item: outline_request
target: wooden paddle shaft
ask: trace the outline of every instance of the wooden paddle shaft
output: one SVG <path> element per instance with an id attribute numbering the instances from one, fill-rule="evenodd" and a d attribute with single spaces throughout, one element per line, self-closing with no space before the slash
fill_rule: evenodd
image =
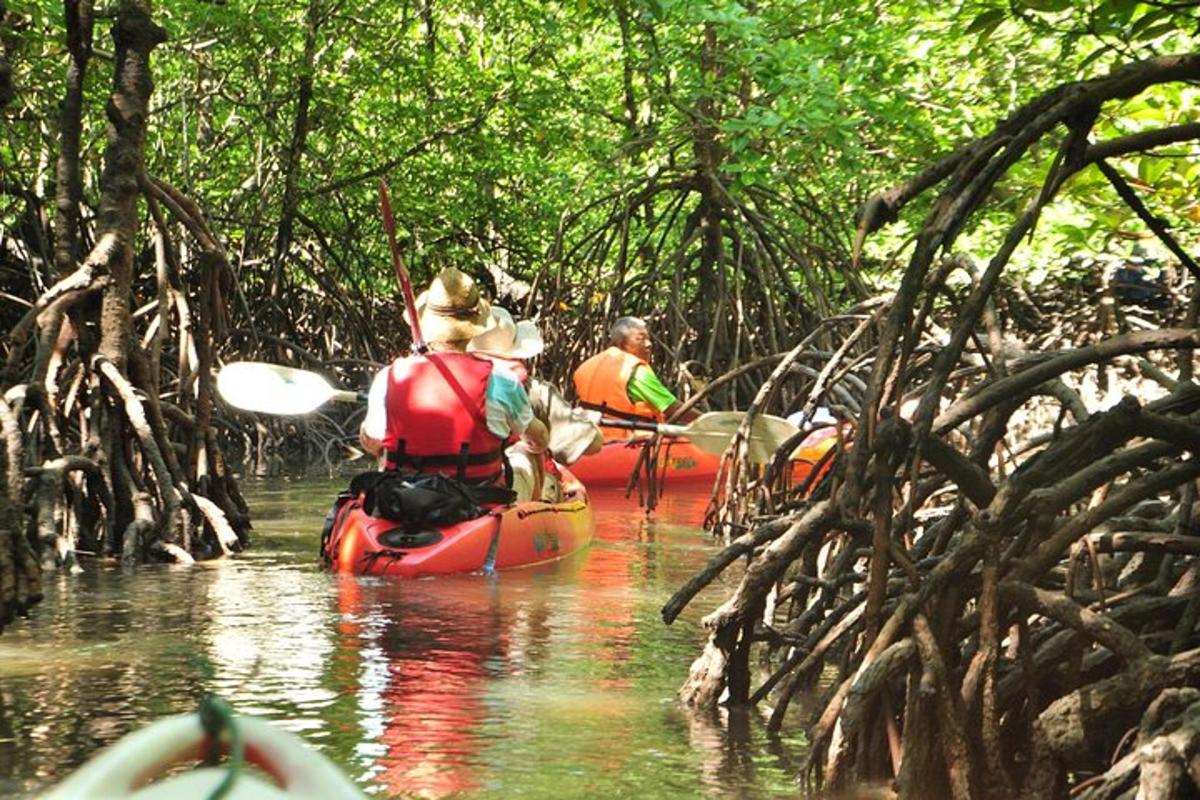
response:
<path id="1" fill-rule="evenodd" d="M 402 260 L 396 238 L 395 225 L 390 202 L 390 195 L 385 181 L 381 179 L 379 184 L 380 202 L 384 225 L 388 238 L 395 272 L 404 296 L 405 305 L 413 336 L 414 346 L 418 353 L 423 353 L 428 349 L 421 333 L 410 276 Z"/>

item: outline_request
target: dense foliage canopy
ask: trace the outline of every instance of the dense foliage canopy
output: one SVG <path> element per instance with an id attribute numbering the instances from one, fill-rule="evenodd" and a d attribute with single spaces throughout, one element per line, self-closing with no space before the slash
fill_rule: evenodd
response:
<path id="1" fill-rule="evenodd" d="M 710 315 L 690 302 L 718 258 L 769 263 L 758 292 L 825 313 L 887 278 L 886 264 L 908 237 L 904 222 L 871 248 L 865 270 L 849 269 L 854 210 L 873 192 L 900 181 L 957 144 L 982 135 L 1011 109 L 1050 86 L 1156 53 L 1186 52 L 1195 44 L 1196 12 L 1191 3 L 1140 3 L 1123 0 L 924 3 L 665 0 L 650 2 L 386 2 L 365 7 L 342 0 L 162 3 L 152 11 L 171 38 L 156 50 L 145 169 L 192 196 L 230 252 L 244 298 L 236 323 L 296 336 L 320 354 L 382 358 L 394 347 L 392 307 L 375 323 L 376 301 L 395 294 L 377 214 L 376 178 L 389 179 L 418 281 L 445 262 L 504 272 L 527 283 L 566 280 L 568 288 L 541 295 L 581 314 L 598 303 L 666 314 L 660 295 L 638 276 L 680 273 L 678 307 L 689 319 L 674 340 L 694 343 L 702 360 L 728 365 L 736 331 L 705 348 Z M 5 231 L 5 285 L 17 296 L 48 283 L 49 242 L 28 227 L 52 206 L 69 46 L 64 12 L 90 15 L 81 136 L 83 202 L 94 208 L 99 192 L 109 69 L 111 3 L 12 2 L 3 31 L 14 91 L 0 148 L 0 223 Z M 1045 220 L 1050 230 L 1029 256 L 1027 271 L 1040 279 L 1079 252 L 1128 249 L 1120 240 L 1139 231 L 1128 210 L 1094 173 L 1078 177 Z M 1187 147 L 1121 163 L 1157 214 L 1194 232 L 1199 162 Z M 1132 100 L 1096 129 L 1114 135 L 1191 119 L 1198 99 L 1195 88 L 1175 84 Z M 686 219 L 706 204 L 719 205 L 733 225 L 698 258 L 680 246 L 692 229 Z M 1022 203 L 1052 161 L 1048 154 L 1015 171 L 989 208 L 1001 214 Z M 336 304 L 336 314 L 296 315 L 318 299 Z M 968 244 L 984 251 L 990 231 L 986 223 L 969 232 Z M 704 172 L 717 177 L 719 188 L 689 179 Z M 746 336 L 763 335 L 747 310 Z M 261 294 L 272 300 L 253 315 Z"/>

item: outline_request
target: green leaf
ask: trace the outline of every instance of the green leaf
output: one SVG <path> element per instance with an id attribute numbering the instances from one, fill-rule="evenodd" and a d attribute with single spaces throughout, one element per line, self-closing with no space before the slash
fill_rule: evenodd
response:
<path id="1" fill-rule="evenodd" d="M 1167 34 L 1174 32 L 1178 32 L 1179 28 L 1176 22 L 1172 20 L 1168 20 L 1143 30 L 1136 36 L 1132 38 L 1142 41 L 1151 41 Z"/>
<path id="2" fill-rule="evenodd" d="M 1151 187 L 1155 187 L 1171 167 L 1170 159 L 1157 158 L 1146 156 L 1140 159 L 1138 163 L 1138 178 L 1147 185 Z"/>
<path id="3" fill-rule="evenodd" d="M 965 32 L 969 34 L 979 34 L 981 40 L 986 38 L 1008 17 L 1008 12 L 1000 8 L 993 8 L 979 14 L 967 27 Z"/>
<path id="4" fill-rule="evenodd" d="M 1074 4 L 1074 0 L 1024 0 L 1016 5 L 1037 12 L 1057 13 L 1071 9 Z"/>
<path id="5" fill-rule="evenodd" d="M 1129 33 L 1130 38 L 1144 38 L 1147 30 L 1158 21 L 1171 17 L 1171 11 L 1167 9 L 1152 9 L 1140 17 L 1133 25 Z M 1171 27 L 1175 27 L 1172 21 Z"/>
<path id="6" fill-rule="evenodd" d="M 1096 12 L 1097 16 L 1123 19 L 1128 20 L 1138 8 L 1140 4 L 1140 0 L 1105 0 L 1096 7 Z"/>

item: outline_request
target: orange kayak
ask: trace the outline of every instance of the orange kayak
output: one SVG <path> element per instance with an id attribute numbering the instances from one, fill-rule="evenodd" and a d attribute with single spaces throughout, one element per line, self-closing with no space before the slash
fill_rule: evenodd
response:
<path id="1" fill-rule="evenodd" d="M 571 470 L 578 479 L 589 486 L 599 487 L 626 486 L 646 444 L 645 440 L 622 440 L 606 442 L 599 453 L 581 458 L 572 465 Z M 657 473 L 667 486 L 677 483 L 712 483 L 718 473 L 721 460 L 719 456 L 704 451 L 682 438 L 667 439 L 660 449 L 656 465 Z"/>
<path id="2" fill-rule="evenodd" d="M 838 429 L 832 426 L 815 429 L 803 440 L 791 456 L 793 462 L 791 476 L 792 486 L 799 486 L 806 480 L 828 451 L 838 443 Z M 821 468 L 821 472 L 811 483 L 814 487 L 828 473 L 832 466 L 832 460 L 828 460 Z"/>
<path id="3" fill-rule="evenodd" d="M 510 569 L 552 561 L 566 556 L 586 546 L 593 536 L 594 522 L 590 500 L 581 482 L 564 469 L 560 471 L 564 499 L 559 503 L 527 502 L 491 508 L 485 516 L 444 527 L 408 531 L 404 524 L 370 516 L 362 509 L 362 497 L 350 498 L 337 510 L 332 527 L 322 546 L 322 556 L 329 569 L 336 572 L 409 577 Z"/>

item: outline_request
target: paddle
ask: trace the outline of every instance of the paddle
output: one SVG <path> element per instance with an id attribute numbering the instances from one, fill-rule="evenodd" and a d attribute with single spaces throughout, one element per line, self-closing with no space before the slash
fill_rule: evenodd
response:
<path id="1" fill-rule="evenodd" d="M 660 424 L 649 422 L 601 418 L 599 422 L 602 426 L 625 429 L 652 431 L 666 436 L 686 438 L 702 450 L 719 455 L 723 453 L 737 430 L 745 418 L 745 412 L 706 412 L 688 425 Z M 768 415 L 758 415 L 751 426 L 747 450 L 748 459 L 757 463 L 767 463 L 773 457 L 776 450 L 800 430 L 793 424 L 779 417 Z"/>
<path id="2" fill-rule="evenodd" d="M 335 389 L 323 376 L 313 372 L 261 362 L 233 362 L 222 368 L 217 377 L 217 390 L 228 404 L 242 410 L 281 415 L 301 415 L 310 413 L 329 401 L 358 402 L 366 400 L 366 393 Z"/>
<path id="3" fill-rule="evenodd" d="M 414 348 L 418 354 L 424 354 L 428 349 L 421 333 L 410 276 L 401 256 L 396 238 L 395 225 L 390 200 L 390 196 L 386 182 L 381 178 L 379 185 L 380 202 L 383 222 L 388 238 L 395 272 L 404 296 L 406 309 L 412 331 Z"/>
<path id="4" fill-rule="evenodd" d="M 330 401 L 359 402 L 367 400 L 365 393 L 336 389 L 322 376 L 314 372 L 262 362 L 233 362 L 222 368 L 217 377 L 217 388 L 223 399 L 230 405 L 241 410 L 280 415 L 301 415 L 309 413 Z M 602 418 L 599 423 L 608 427 L 656 432 L 666 436 L 686 438 L 704 451 L 718 455 L 722 454 L 745 417 L 745 412 L 708 412 L 687 425 L 676 425 Z M 759 415 L 751 428 L 747 451 L 749 459 L 758 463 L 767 463 L 781 445 L 800 430 L 785 419 L 769 415 Z"/>

